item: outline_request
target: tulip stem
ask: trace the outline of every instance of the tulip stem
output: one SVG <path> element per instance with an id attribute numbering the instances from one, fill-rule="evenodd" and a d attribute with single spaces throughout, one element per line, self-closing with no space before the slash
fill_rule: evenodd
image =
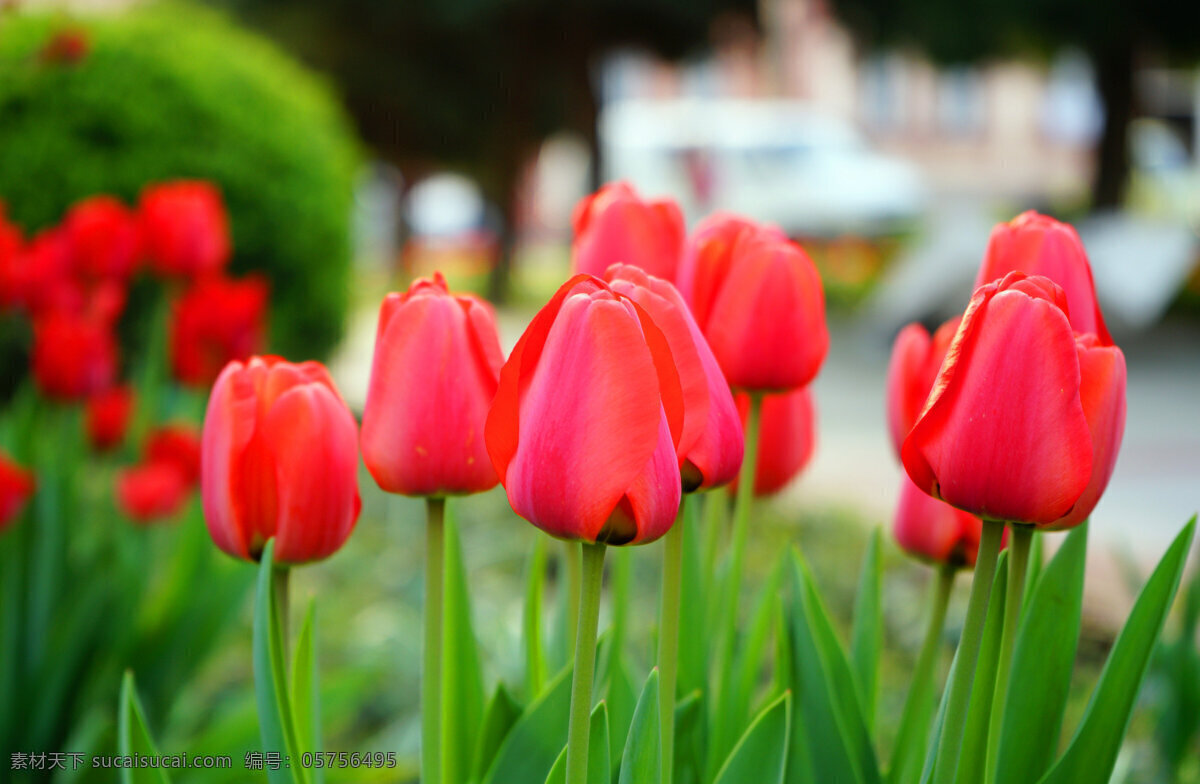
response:
<path id="1" fill-rule="evenodd" d="M 674 748 L 674 713 L 678 658 L 680 610 L 683 558 L 683 539 L 686 509 L 690 496 L 684 494 L 678 518 L 666 534 L 664 542 L 658 653 L 658 666 L 660 674 L 660 709 L 662 741 L 662 784 L 671 784 Z"/>
<path id="2" fill-rule="evenodd" d="M 986 780 L 991 781 L 996 762 L 994 758 L 999 741 L 999 735 L 1011 669 L 1012 660 L 1023 601 L 1027 569 L 1034 530 L 1033 526 L 1010 524 L 1009 529 L 1010 535 L 1008 545 L 1009 553 L 1004 622 L 998 659 L 988 735 L 988 747 L 986 768 L 988 772 Z"/>
<path id="3" fill-rule="evenodd" d="M 728 493 L 726 487 L 720 487 L 706 493 L 704 516 L 704 575 L 705 585 L 711 585 L 715 572 L 716 557 L 719 549 L 720 537 L 726 518 L 728 503 Z"/>
<path id="4" fill-rule="evenodd" d="M 421 747 L 421 784 L 441 784 L 441 722 L 443 616 L 444 524 L 445 498 L 429 497 L 426 502 L 427 513 L 423 650 L 421 696 L 422 720 Z"/>
<path id="5" fill-rule="evenodd" d="M 289 642 L 289 586 L 290 568 L 286 566 L 273 566 L 272 571 L 272 591 L 276 609 L 281 642 L 286 656 Z"/>
<path id="6" fill-rule="evenodd" d="M 577 635 L 580 608 L 582 576 L 581 545 L 574 541 L 565 541 L 563 552 L 566 576 L 565 613 L 566 627 L 564 632 L 566 659 L 570 660 L 574 654 L 573 645 Z"/>
<path id="7" fill-rule="evenodd" d="M 602 543 L 582 543 L 582 589 L 580 597 L 571 697 L 566 764 L 566 784 L 587 784 L 590 719 L 596 652 L 596 640 L 603 575 L 603 567 L 606 545 Z"/>
<path id="8" fill-rule="evenodd" d="M 951 564 L 942 564 L 938 569 L 934 586 L 930 596 L 930 609 L 927 627 L 903 707 L 888 781 L 894 782 L 910 780 L 906 770 L 913 762 L 919 763 L 919 757 L 914 757 L 913 752 L 926 748 L 928 723 L 918 723 L 919 712 L 932 700 L 934 680 L 933 676 L 941 646 L 947 609 L 958 567 Z"/>
<path id="9" fill-rule="evenodd" d="M 1005 524 L 984 519 L 981 539 L 962 637 L 959 644 L 953 678 L 949 687 L 942 731 L 936 750 L 935 765 L 935 784 L 951 784 L 955 779 L 966 724 L 968 706 L 980 650 L 985 621 Z"/>

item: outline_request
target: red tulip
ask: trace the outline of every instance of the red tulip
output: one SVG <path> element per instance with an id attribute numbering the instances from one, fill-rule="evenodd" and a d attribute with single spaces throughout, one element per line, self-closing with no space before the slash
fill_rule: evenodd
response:
<path id="1" fill-rule="evenodd" d="M 982 521 L 976 517 L 926 494 L 904 474 L 893 529 L 897 542 L 903 550 L 916 557 L 927 561 L 973 567 L 977 556 L 982 529 Z"/>
<path id="2" fill-rule="evenodd" d="M 3 203 L 0 201 L 0 308 L 10 307 L 18 303 L 20 297 L 17 290 L 19 286 L 17 274 L 18 264 L 24 241 L 20 228 L 8 221 Z"/>
<path id="3" fill-rule="evenodd" d="M 673 280 L 680 258 L 686 233 L 682 212 L 672 199 L 643 200 L 628 182 L 618 182 L 606 185 L 577 203 L 573 215 L 572 267 L 575 271 L 600 276 L 613 264 L 632 264 L 657 277 Z"/>
<path id="4" fill-rule="evenodd" d="M 35 489 L 35 481 L 32 473 L 13 462 L 4 452 L 0 450 L 0 533 L 12 524 Z"/>
<path id="5" fill-rule="evenodd" d="M 698 269 L 707 269 L 721 262 L 722 258 L 730 253 L 733 246 L 743 234 L 751 235 L 764 232 L 781 241 L 787 241 L 787 236 L 776 227 L 758 223 L 733 213 L 715 212 L 700 221 L 686 241 L 682 258 L 676 276 L 676 285 L 686 301 L 694 303 L 696 276 Z"/>
<path id="6" fill-rule="evenodd" d="M 116 373 L 117 347 L 113 334 L 107 325 L 74 314 L 53 312 L 38 318 L 34 325 L 34 341 L 32 351 L 32 370 L 34 378 L 44 395 L 61 400 L 81 400 L 105 390 L 111 385 Z"/>
<path id="7" fill-rule="evenodd" d="M 218 547 L 236 557 L 257 561 L 268 539 L 274 537 L 277 563 L 296 564 L 325 558 L 340 548 L 352 531 L 361 507 L 357 486 L 357 426 L 324 366 L 317 362 L 291 363 L 275 357 L 252 357 L 247 363 L 232 361 L 219 375 L 211 394 L 203 427 L 201 478 L 203 505 L 209 531 Z"/>
<path id="8" fill-rule="evenodd" d="M 785 488 L 807 465 L 815 450 L 816 435 L 814 402 L 809 387 L 803 387 L 788 393 L 764 396 L 762 410 L 754 489 L 755 495 L 761 496 L 773 494 Z M 746 393 L 738 393 L 736 401 L 743 426 L 748 416 L 750 399 Z"/>
<path id="9" fill-rule="evenodd" d="M 201 461 L 201 443 L 200 436 L 190 424 L 174 424 L 157 428 L 148 435 L 144 450 L 144 459 L 149 462 L 168 464 L 175 466 L 183 477 L 186 483 L 190 486 L 199 480 Z"/>
<path id="10" fill-rule="evenodd" d="M 34 317 L 51 311 L 82 312 L 86 303 L 83 288 L 73 276 L 68 244 L 62 231 L 55 229 L 41 232 L 25 245 L 13 244 L 7 259 L 0 255 L 0 261 L 4 266 L 0 287 L 0 304 L 19 308 Z"/>
<path id="11" fill-rule="evenodd" d="M 193 277 L 220 272 L 229 260 L 231 247 L 228 217 L 219 190 L 210 182 L 180 180 L 149 187 L 142 194 L 140 205 L 141 222 L 150 267 L 161 275 Z"/>
<path id="12" fill-rule="evenodd" d="M 639 268 L 628 265 L 616 265 L 608 270 L 606 278 L 613 290 L 628 297 L 644 308 L 666 337 L 678 371 L 684 400 L 684 419 L 678 450 L 685 492 L 726 484 L 736 478 L 743 456 L 743 430 L 729 387 L 713 355 L 681 295 L 670 282 L 649 275 Z"/>
<path id="13" fill-rule="evenodd" d="M 593 276 L 579 275 L 569 280 L 534 318 L 501 370 L 498 389 L 484 429 L 488 451 L 514 510 L 546 532 L 561 538 L 613 544 L 645 543 L 664 535 L 674 521 L 680 501 L 681 485 L 677 448 L 683 424 L 684 405 L 678 372 L 666 338 L 644 308 Z"/>
<path id="14" fill-rule="evenodd" d="M 141 242 L 136 215 L 115 198 L 108 196 L 94 196 L 77 203 L 69 210 L 64 220 L 63 228 L 76 272 L 87 280 L 126 280 L 131 276 L 139 259 Z"/>
<path id="15" fill-rule="evenodd" d="M 1057 527 L 1075 524 L 1078 512 L 1090 512 L 1110 473 L 1124 425 L 1124 360 L 1119 348 L 1101 345 L 1094 335 L 1075 335 L 1067 318 L 1065 292 L 1047 278 L 1015 272 L 977 289 L 950 348 L 926 407 L 902 446 L 902 460 L 909 475 L 921 490 L 985 519 Z"/>
<path id="16" fill-rule="evenodd" d="M 903 441 L 923 410 L 931 389 L 962 317 L 955 317 L 945 322 L 931 337 L 922 325 L 914 323 L 904 327 L 896 337 L 887 373 L 887 407 L 888 423 L 893 445 L 898 456 Z"/>
<path id="17" fill-rule="evenodd" d="M 451 295 L 440 272 L 432 280 L 418 279 L 405 294 L 388 294 L 381 307 L 369 390 L 364 411 L 361 439 L 364 462 L 382 490 L 413 496 L 441 496 L 481 492 L 494 486 L 498 481 L 483 440 L 483 429 L 503 361 L 492 310 L 484 301 L 470 295 Z"/>
<path id="18" fill-rule="evenodd" d="M 1000 278 L 1012 271 L 1047 277 L 1064 289 L 1070 323 L 1076 332 L 1096 334 L 1104 345 L 1113 344 L 1097 301 L 1091 268 L 1081 240 L 1072 226 L 1028 210 L 1009 222 L 999 224 L 993 229 L 985 257 L 977 276 L 976 287 Z"/>
<path id="19" fill-rule="evenodd" d="M 151 461 L 125 469 L 118 473 L 116 481 L 116 498 L 118 506 L 127 517 L 138 523 L 146 523 L 174 516 L 182 509 L 189 496 L 190 487 L 177 465 Z"/>
<path id="20" fill-rule="evenodd" d="M 696 245 L 689 257 L 689 269 L 681 277 L 690 281 L 690 291 L 683 292 L 692 305 L 693 314 L 731 386 L 749 391 L 778 392 L 805 386 L 815 378 L 828 351 L 829 337 L 825 321 L 824 296 L 820 278 L 813 263 L 799 246 L 782 238 L 778 230 L 748 226 L 741 219 L 726 217 L 725 222 L 701 227 L 707 240 Z"/>
<path id="21" fill-rule="evenodd" d="M 133 389 L 128 386 L 114 386 L 89 398 L 86 407 L 86 428 L 90 443 L 95 450 L 103 452 L 114 448 L 124 440 L 134 401 Z"/>
<path id="22" fill-rule="evenodd" d="M 174 303 L 170 331 L 171 360 L 175 377 L 186 385 L 202 386 L 210 383 L 227 363 L 234 360 L 243 360 L 262 349 L 264 337 L 264 316 L 267 304 L 268 290 L 265 280 L 254 276 L 235 280 L 217 276 L 205 278 L 196 282 Z"/>

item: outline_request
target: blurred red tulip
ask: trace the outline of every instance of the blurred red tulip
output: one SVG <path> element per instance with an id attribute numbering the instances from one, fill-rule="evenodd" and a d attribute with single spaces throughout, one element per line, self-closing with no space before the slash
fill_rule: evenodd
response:
<path id="1" fill-rule="evenodd" d="M 572 264 L 574 271 L 600 276 L 613 264 L 631 264 L 657 277 L 673 280 L 680 260 L 686 233 L 683 216 L 677 204 L 671 199 L 643 200 L 628 182 L 618 182 L 606 185 L 577 203 L 573 215 Z"/>
<path id="2" fill-rule="evenodd" d="M 643 307 L 666 337 L 679 374 L 684 400 L 684 421 L 678 449 L 684 492 L 723 485 L 735 479 L 742 461 L 744 443 L 742 426 L 728 385 L 708 345 L 682 297 L 672 283 L 647 274 L 640 268 L 628 265 L 615 265 L 606 272 L 606 278 L 613 290 L 630 298 Z"/>
<path id="3" fill-rule="evenodd" d="M 976 290 L 935 383 L 930 400 L 902 446 L 902 460 L 909 475 L 921 490 L 986 519 L 1058 527 L 1076 524 L 1078 512 L 1090 512 L 1107 482 L 1123 430 L 1125 386 L 1124 359 L 1118 347 L 1100 345 L 1097 336 L 1074 334 L 1066 314 L 1065 291 L 1047 278 L 1014 272 Z"/>
<path id="4" fill-rule="evenodd" d="M 89 398 L 86 407 L 86 428 L 90 443 L 95 450 L 103 452 L 114 448 L 124 440 L 133 406 L 134 394 L 131 386 L 114 386 Z"/>
<path id="5" fill-rule="evenodd" d="M 821 280 L 813 263 L 799 246 L 782 238 L 778 230 L 747 225 L 743 219 L 725 215 L 723 222 L 703 225 L 699 229 L 707 239 L 692 246 L 683 278 L 691 282 L 687 293 L 694 316 L 732 388 L 761 392 L 779 392 L 805 386 L 815 378 L 827 353 L 829 344 Z"/>
<path id="6" fill-rule="evenodd" d="M 13 462 L 4 452 L 0 450 L 0 534 L 12 524 L 35 489 L 35 480 L 32 473 Z"/>
<path id="7" fill-rule="evenodd" d="M 947 351 L 961 321 L 961 317 L 954 317 L 940 326 L 932 338 L 922 325 L 914 323 L 903 328 L 895 339 L 887 373 L 886 390 L 887 413 L 889 429 L 895 451 L 899 455 L 903 441 L 922 412 Z"/>
<path id="8" fill-rule="evenodd" d="M 196 277 L 221 271 L 229 260 L 231 245 L 228 216 L 219 190 L 210 182 L 181 180 L 148 187 L 142 194 L 140 205 L 141 224 L 149 263 L 154 272 L 166 276 Z"/>
<path id="9" fill-rule="evenodd" d="M 781 241 L 786 241 L 787 237 L 782 231 L 771 225 L 761 224 L 736 214 L 718 211 L 709 215 L 700 221 L 686 240 L 684 250 L 675 281 L 677 287 L 685 300 L 694 307 L 695 284 L 697 271 L 702 268 L 706 269 L 720 263 L 720 259 L 730 253 L 734 245 L 743 234 L 767 233 Z"/>
<path id="10" fill-rule="evenodd" d="M 357 485 L 358 437 L 356 423 L 324 366 L 317 362 L 291 363 L 275 357 L 253 357 L 247 362 L 231 362 L 219 375 L 211 394 L 203 427 L 201 481 L 205 516 L 211 536 L 220 549 L 238 558 L 258 560 L 267 540 L 274 537 L 276 563 L 297 564 L 325 558 L 340 548 L 354 528 L 361 506 Z"/>
<path id="11" fill-rule="evenodd" d="M 191 425 L 179 423 L 160 427 L 152 431 L 147 438 L 144 450 L 144 459 L 149 462 L 161 463 L 174 465 L 180 472 L 186 483 L 190 486 L 199 480 L 201 460 L 201 442 L 199 433 Z"/>
<path id="12" fill-rule="evenodd" d="M 86 303 L 84 289 L 72 274 L 69 246 L 61 229 L 49 229 L 39 233 L 27 244 L 15 245 L 7 258 L 0 256 L 0 264 L 4 265 L 0 275 L 0 305 L 20 308 L 33 317 L 52 311 L 81 313 Z"/>
<path id="13" fill-rule="evenodd" d="M 809 386 L 786 393 L 764 396 L 762 409 L 754 491 L 759 496 L 774 494 L 785 488 L 805 468 L 815 451 L 816 437 L 816 423 L 815 408 Z M 746 393 L 739 393 L 736 399 L 743 427 L 748 417 L 750 398 Z"/>
<path id="14" fill-rule="evenodd" d="M 147 523 L 171 517 L 182 509 L 190 493 L 190 487 L 179 468 L 175 464 L 150 461 L 122 470 L 117 475 L 115 493 L 118 506 L 127 517 L 138 523 Z"/>
<path id="15" fill-rule="evenodd" d="M 976 517 L 928 495 L 919 488 L 904 473 L 893 528 L 896 540 L 902 549 L 917 558 L 931 562 L 973 567 L 977 556 L 982 529 L 982 521 Z"/>
<path id="16" fill-rule="evenodd" d="M 184 384 L 203 386 L 212 382 L 227 363 L 234 360 L 243 360 L 262 349 L 264 337 L 264 317 L 269 296 L 266 281 L 255 276 L 236 280 L 217 276 L 198 280 L 176 300 L 173 306 L 170 330 L 171 361 L 175 377 Z"/>
<path id="17" fill-rule="evenodd" d="M 48 63 L 71 65 L 77 64 L 87 57 L 91 48 L 91 43 L 88 31 L 81 29 L 66 28 L 56 31 L 41 49 L 39 56 L 42 61 Z"/>
<path id="18" fill-rule="evenodd" d="M 382 490 L 412 496 L 442 496 L 480 492 L 492 488 L 498 481 L 483 441 L 483 429 L 503 361 L 493 313 L 484 301 L 469 295 L 451 295 L 440 272 L 431 279 L 416 280 L 407 292 L 388 294 L 381 307 L 369 389 L 363 416 L 361 439 L 364 462 Z"/>
<path id="19" fill-rule="evenodd" d="M 682 490 L 676 449 L 683 425 L 684 405 L 679 376 L 666 337 L 643 308 L 593 276 L 578 275 L 567 281 L 532 321 L 502 369 L 498 388 L 485 428 L 487 448 L 513 509 L 542 530 L 561 538 L 613 544 L 640 544 L 662 537 L 675 520 Z"/>
<path id="20" fill-rule="evenodd" d="M 61 400 L 81 400 L 104 391 L 111 386 L 116 373 L 117 345 L 110 327 L 94 320 L 68 313 L 52 312 L 37 319 L 34 324 L 34 339 L 32 351 L 32 372 L 39 389 L 48 397 Z"/>
<path id="21" fill-rule="evenodd" d="M 1097 300 L 1091 268 L 1081 240 L 1072 226 L 1033 211 L 1027 211 L 1009 222 L 999 224 L 993 229 L 985 257 L 977 276 L 976 287 L 1001 278 L 1013 271 L 1047 277 L 1063 288 L 1066 296 L 1068 318 L 1075 332 L 1096 334 L 1103 345 L 1112 345 L 1112 340 L 1107 329 Z"/>
<path id="22" fill-rule="evenodd" d="M 115 198 L 108 196 L 94 196 L 73 204 L 62 223 L 75 272 L 86 280 L 127 280 L 132 274 L 139 259 L 141 243 L 136 215 Z"/>

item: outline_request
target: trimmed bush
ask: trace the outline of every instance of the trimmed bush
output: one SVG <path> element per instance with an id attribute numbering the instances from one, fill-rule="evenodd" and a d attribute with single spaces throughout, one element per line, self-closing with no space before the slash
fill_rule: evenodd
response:
<path id="1" fill-rule="evenodd" d="M 59 221 L 71 202 L 95 193 L 114 193 L 134 205 L 145 184 L 176 178 L 205 178 L 219 184 L 230 211 L 234 246 L 233 273 L 260 270 L 272 281 L 272 349 L 297 359 L 324 356 L 340 337 L 348 299 L 352 192 L 359 152 L 350 125 L 328 86 L 267 41 L 240 28 L 220 13 L 188 5 L 168 3 L 136 8 L 125 13 L 65 19 L 62 15 L 0 13 L 0 196 L 11 219 L 30 232 Z M 46 45 L 66 30 L 82 33 L 83 55 L 78 60 Z"/>

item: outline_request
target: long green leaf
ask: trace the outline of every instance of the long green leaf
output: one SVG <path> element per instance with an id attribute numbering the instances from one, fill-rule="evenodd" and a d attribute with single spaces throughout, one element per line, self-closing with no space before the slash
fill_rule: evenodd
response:
<path id="1" fill-rule="evenodd" d="M 444 784 L 466 784 L 469 775 L 470 751 L 475 748 L 483 713 L 485 696 L 477 643 L 472 624 L 469 594 L 457 522 L 448 510 L 444 520 L 445 540 L 443 659 L 443 691 L 442 708 L 443 716 L 442 771 Z"/>
<path id="2" fill-rule="evenodd" d="M 1179 584 L 1196 524 L 1194 516 L 1176 538 L 1143 588 L 1109 656 L 1080 725 L 1064 754 L 1041 781 L 1045 784 L 1069 784 L 1073 782 L 1103 782 L 1109 779 L 1154 647 Z"/>
<path id="3" fill-rule="evenodd" d="M 791 694 L 785 693 L 765 708 L 755 719 L 742 737 L 717 775 L 715 784 L 782 784 L 784 779 L 790 720 Z"/>
<path id="4" fill-rule="evenodd" d="M 502 681 L 497 686 L 485 709 L 473 758 L 471 781 L 478 781 L 482 779 L 486 771 L 491 764 L 501 744 L 522 713 L 523 707 L 513 699 Z"/>
<path id="5" fill-rule="evenodd" d="M 605 701 L 600 701 L 592 711 L 589 724 L 589 749 L 587 779 L 587 784 L 611 784 L 611 766 L 607 751 L 609 747 L 609 733 L 607 707 Z M 546 779 L 545 784 L 566 784 L 566 748 L 565 745 Z"/>
<path id="6" fill-rule="evenodd" d="M 258 573 L 253 632 L 253 668 L 261 737 L 264 751 L 277 753 L 298 761 L 296 735 L 292 720 L 279 618 L 272 585 L 274 540 L 269 540 L 264 548 Z M 302 767 L 297 764 L 287 768 L 266 771 L 271 784 L 285 784 L 305 781 Z"/>
<path id="7" fill-rule="evenodd" d="M 705 748 L 705 716 L 702 695 L 698 689 L 684 696 L 677 704 L 675 710 L 675 746 L 673 770 L 676 784 L 699 783 L 702 779 L 705 760 L 703 749 Z"/>
<path id="8" fill-rule="evenodd" d="M 874 724 L 876 710 L 878 674 L 883 638 L 881 549 L 881 531 L 876 527 L 871 537 L 863 561 L 854 609 L 851 642 L 851 663 L 862 706 L 864 720 L 869 730 Z"/>
<path id="9" fill-rule="evenodd" d="M 650 672 L 636 706 L 622 758 L 618 784 L 658 784 L 661 780 L 661 724 L 659 716 L 659 681 L 657 667 Z"/>
<path id="10" fill-rule="evenodd" d="M 316 653 L 314 648 L 315 628 L 315 602 L 310 602 L 306 612 L 293 655 L 291 675 L 291 703 L 298 744 L 298 751 L 319 754 L 322 750 L 319 690 Z M 315 768 L 309 773 L 314 784 L 323 784 L 324 768 Z"/>
<path id="11" fill-rule="evenodd" d="M 566 741 L 569 716 L 572 667 L 566 667 L 549 682 L 538 699 L 531 703 L 514 725 L 501 744 L 483 780 L 485 784 L 511 784 L 515 782 L 535 782 L 544 781 Z"/>
<path id="12" fill-rule="evenodd" d="M 137 695 L 132 671 L 126 671 L 122 682 L 118 720 L 118 749 L 121 756 L 139 755 L 158 756 L 158 751 L 147 726 L 142 707 Z M 164 768 L 122 768 L 121 773 L 121 784 L 169 784 L 170 779 Z"/>
<path id="13" fill-rule="evenodd" d="M 1066 706 L 1079 635 L 1086 556 L 1087 525 L 1074 529 L 1041 574 L 1021 622 L 1015 645 L 1008 694 L 996 696 L 1004 699 L 1003 719 L 995 758 L 996 784 L 1024 784 L 1035 781 L 1049 768 L 1056 750 Z"/>
<path id="14" fill-rule="evenodd" d="M 985 620 L 983 634 L 968 706 L 966 722 L 955 781 L 959 784 L 975 784 L 984 780 L 987 748 L 988 724 L 990 720 L 999 651 L 1002 640 L 1008 571 L 1007 567 L 1008 551 L 1002 551 L 999 557 Z"/>
<path id="15" fill-rule="evenodd" d="M 524 648 L 525 668 L 525 693 L 528 699 L 536 699 L 544 686 L 546 674 L 546 660 L 543 645 L 543 611 L 547 556 L 547 537 L 534 535 L 528 562 L 525 586 L 525 599 L 523 611 L 523 632 L 522 644 Z"/>

